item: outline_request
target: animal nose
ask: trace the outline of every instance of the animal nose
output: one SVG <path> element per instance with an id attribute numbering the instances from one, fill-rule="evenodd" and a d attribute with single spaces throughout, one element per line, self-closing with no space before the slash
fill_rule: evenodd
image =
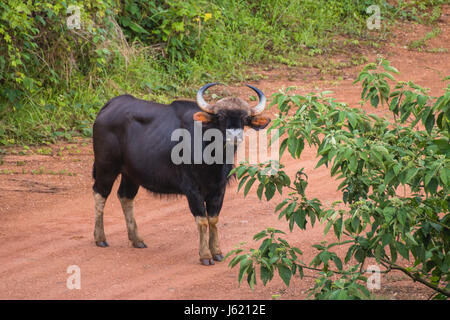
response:
<path id="1" fill-rule="evenodd" d="M 226 140 L 227 142 L 231 142 L 235 141 L 238 142 L 238 143 L 243 141 L 243 130 L 241 129 L 226 129 Z"/>

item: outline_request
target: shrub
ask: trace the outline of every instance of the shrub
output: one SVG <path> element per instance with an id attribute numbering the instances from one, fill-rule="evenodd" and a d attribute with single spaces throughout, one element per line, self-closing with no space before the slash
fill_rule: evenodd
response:
<path id="1" fill-rule="evenodd" d="M 288 286 L 292 275 L 298 272 L 303 276 L 303 269 L 312 269 L 318 273 L 317 280 L 309 293 L 318 299 L 355 299 L 369 298 L 370 294 L 364 285 L 367 260 L 372 259 L 387 272 L 398 269 L 413 280 L 421 283 L 434 290 L 436 299 L 450 297 L 450 234 L 449 193 L 450 157 L 449 136 L 450 114 L 450 85 L 442 97 L 430 97 L 426 90 L 411 82 L 396 82 L 393 89 L 387 81 L 394 81 L 392 74 L 398 71 L 385 60 L 380 59 L 378 64 L 370 63 L 362 71 L 355 82 L 361 82 L 363 88 L 361 98 L 376 108 L 381 104 L 387 105 L 394 116 L 393 122 L 348 106 L 322 94 L 290 95 L 288 90 L 274 94 L 272 104 L 278 105 L 279 113 L 270 130 L 277 129 L 286 136 L 280 145 L 280 157 L 287 150 L 293 158 L 300 159 L 305 143 L 317 148 L 318 166 L 329 166 L 331 176 L 341 181 L 338 188 L 342 193 L 343 208 L 325 207 L 318 198 L 308 199 L 305 192 L 308 184 L 303 168 L 299 168 L 293 181 L 281 170 L 271 176 L 263 175 L 264 165 L 253 166 L 242 164 L 234 169 L 242 186 L 259 181 L 257 195 L 270 200 L 277 190 L 281 195 L 284 190 L 291 192 L 274 210 L 288 222 L 291 232 L 296 225 L 302 231 L 318 222 L 325 224 L 324 235 L 333 230 L 337 241 L 330 244 L 315 244 L 318 254 L 307 264 L 298 259 L 302 251 L 274 234 L 282 232 L 270 228 L 255 235 L 254 240 L 263 240 L 259 248 L 244 252 L 242 248 L 231 251 L 228 256 L 234 255 L 229 266 L 234 267 L 239 263 L 239 281 L 247 274 L 247 281 L 252 288 L 256 283 L 256 271 L 259 266 L 259 276 L 264 285 L 272 279 L 276 270 Z M 340 257 L 333 250 L 341 245 L 347 250 L 345 256 Z"/>

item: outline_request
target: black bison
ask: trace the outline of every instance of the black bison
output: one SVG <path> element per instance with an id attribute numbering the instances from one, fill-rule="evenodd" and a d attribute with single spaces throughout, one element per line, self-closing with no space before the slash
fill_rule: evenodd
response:
<path id="1" fill-rule="evenodd" d="M 220 142 L 221 148 L 233 148 L 233 154 L 236 150 L 236 141 L 246 125 L 257 130 L 266 127 L 271 119 L 260 115 L 264 109 L 266 101 L 264 94 L 258 89 L 249 85 L 258 95 L 260 101 L 255 107 L 251 107 L 242 99 L 234 97 L 227 97 L 210 106 L 203 98 L 204 91 L 217 83 L 211 83 L 202 87 L 197 94 L 197 102 L 177 100 L 168 105 L 141 100 L 129 95 L 124 95 L 113 98 L 100 110 L 93 127 L 94 166 L 93 166 L 95 210 L 95 226 L 94 235 L 96 246 L 107 247 L 103 223 L 103 213 L 105 202 L 119 173 L 121 178 L 118 195 L 125 216 L 129 240 L 135 248 L 147 248 L 138 232 L 134 216 L 133 201 L 140 186 L 156 194 L 178 194 L 185 195 L 198 228 L 200 241 L 199 250 L 200 262 L 205 265 L 212 265 L 215 261 L 221 261 L 223 257 L 219 244 L 217 226 L 219 213 L 222 207 L 225 190 L 233 164 L 226 161 L 218 161 L 206 163 L 202 160 L 178 162 L 173 162 L 173 148 L 179 143 L 173 140 L 172 133 L 181 128 L 193 136 L 196 125 L 205 130 L 212 128 L 219 130 L 223 138 Z M 183 154 L 185 150 L 180 153 L 183 159 L 195 160 L 195 155 Z M 202 141 L 200 152 L 207 147 L 208 142 Z M 209 242 L 206 234 L 209 226 Z M 230 133 L 234 142 L 230 144 Z"/>

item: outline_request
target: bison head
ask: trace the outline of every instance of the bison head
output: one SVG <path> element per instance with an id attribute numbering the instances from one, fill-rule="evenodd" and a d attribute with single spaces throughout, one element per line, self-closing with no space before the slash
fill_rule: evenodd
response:
<path id="1" fill-rule="evenodd" d="M 199 89 L 197 93 L 197 104 L 202 111 L 195 113 L 193 117 L 194 121 L 200 121 L 205 124 L 209 124 L 225 133 L 226 140 L 238 142 L 242 141 L 243 131 L 245 125 L 257 130 L 265 128 L 270 122 L 270 118 L 259 115 L 265 110 L 266 99 L 263 93 L 254 86 L 246 85 L 257 93 L 259 100 L 258 104 L 254 107 L 250 107 L 246 101 L 236 97 L 226 97 L 219 100 L 213 105 L 208 104 L 203 97 L 204 91 L 218 83 L 209 83 Z"/>

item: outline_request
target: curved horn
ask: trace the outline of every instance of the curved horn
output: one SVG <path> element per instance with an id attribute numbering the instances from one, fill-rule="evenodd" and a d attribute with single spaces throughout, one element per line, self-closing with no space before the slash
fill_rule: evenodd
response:
<path id="1" fill-rule="evenodd" d="M 245 86 L 247 86 L 256 92 L 258 96 L 259 100 L 259 101 L 258 105 L 257 105 L 251 109 L 251 114 L 253 115 L 257 115 L 263 112 L 265 107 L 266 102 L 266 98 L 262 91 L 255 87 L 248 84 Z"/>
<path id="2" fill-rule="evenodd" d="M 212 86 L 219 84 L 220 83 L 208 83 L 200 88 L 197 93 L 196 99 L 197 101 L 197 103 L 201 110 L 202 110 L 205 112 L 213 114 L 215 112 L 212 110 L 212 106 L 205 101 L 203 97 L 204 92 L 209 88 Z"/>

